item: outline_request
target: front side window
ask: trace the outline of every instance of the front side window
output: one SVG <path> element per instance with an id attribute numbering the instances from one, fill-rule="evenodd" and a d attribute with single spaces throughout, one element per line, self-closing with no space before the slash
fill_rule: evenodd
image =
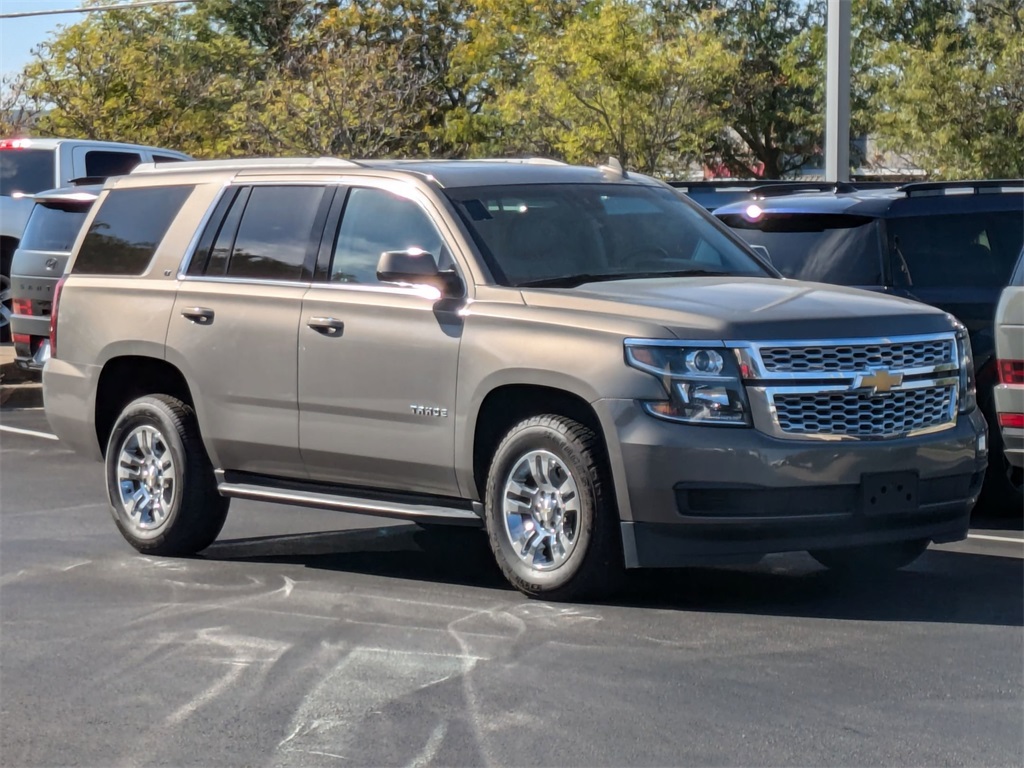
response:
<path id="1" fill-rule="evenodd" d="M 896 267 L 902 272 L 908 285 L 921 288 L 942 287 L 968 287 L 995 288 L 1005 286 L 1010 278 L 1024 239 L 1024 208 L 1018 211 L 984 212 L 894 218 L 886 221 L 889 246 Z"/>
<path id="2" fill-rule="evenodd" d="M 738 213 L 720 214 L 719 218 L 750 244 L 763 246 L 768 249 L 774 266 L 787 278 L 856 286 L 878 286 L 883 284 L 881 242 L 877 218 L 843 214 L 823 214 L 766 211 L 753 216 Z"/>
<path id="3" fill-rule="evenodd" d="M 349 193 L 335 245 L 329 278 L 333 282 L 365 284 L 378 284 L 377 268 L 381 255 L 386 252 L 418 249 L 433 255 L 441 270 L 450 269 L 452 265 L 451 256 L 440 234 L 425 211 L 412 200 L 380 189 L 366 188 L 352 188 Z"/>
<path id="4" fill-rule="evenodd" d="M 0 195 L 7 196 L 18 194 L 34 194 L 55 187 L 55 150 L 49 149 L 0 149 Z"/>
<path id="5" fill-rule="evenodd" d="M 91 204 L 79 202 L 54 202 L 35 204 L 19 243 L 22 249 L 28 250 L 65 253 L 69 252 L 87 216 Z"/>
<path id="6" fill-rule="evenodd" d="M 314 224 L 325 190 L 323 186 L 290 185 L 286 186 L 253 186 L 246 201 L 241 195 L 236 200 L 231 212 L 243 203 L 244 207 L 227 264 L 226 274 L 233 278 L 296 281 L 302 279 L 303 267 L 310 247 Z M 211 254 L 211 268 L 218 267 L 228 246 L 229 227 L 224 226 Z"/>
<path id="7" fill-rule="evenodd" d="M 92 221 L 74 263 L 73 272 L 85 274 L 126 275 L 140 275 L 147 269 L 156 250 L 185 201 L 194 190 L 194 186 L 181 186 L 116 189 L 108 193 Z"/>
<path id="8" fill-rule="evenodd" d="M 594 281 L 670 277 L 684 275 L 734 275 L 770 277 L 769 270 L 705 218 L 704 214 L 669 189 L 629 184 L 539 184 L 459 188 L 447 190 L 500 283 L 513 286 L 571 286 Z"/>

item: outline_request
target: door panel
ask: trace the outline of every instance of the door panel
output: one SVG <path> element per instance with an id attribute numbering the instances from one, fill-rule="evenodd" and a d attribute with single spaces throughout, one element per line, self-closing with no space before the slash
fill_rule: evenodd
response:
<path id="1" fill-rule="evenodd" d="M 438 300 L 436 289 L 404 289 L 386 290 L 315 286 L 305 295 L 299 332 L 299 359 L 300 435 L 303 459 L 312 480 L 443 495 L 458 495 L 454 466 L 455 381 L 463 321 L 456 308 Z M 308 325 L 334 319 L 341 329 L 331 333 Z"/>
<path id="2" fill-rule="evenodd" d="M 224 280 L 185 280 L 180 284 L 166 339 L 169 356 L 176 356 L 191 387 L 205 442 L 217 468 L 300 477 L 305 476 L 299 451 L 296 383 L 297 333 L 305 285 L 247 284 Z"/>

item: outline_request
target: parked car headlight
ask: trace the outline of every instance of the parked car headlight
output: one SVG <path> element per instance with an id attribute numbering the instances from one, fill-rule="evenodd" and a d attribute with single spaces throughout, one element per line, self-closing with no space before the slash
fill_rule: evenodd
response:
<path id="1" fill-rule="evenodd" d="M 711 342 L 704 343 L 627 339 L 625 343 L 626 364 L 659 378 L 666 391 L 667 400 L 645 401 L 641 404 L 649 414 L 658 418 L 691 424 L 714 425 L 750 426 L 751 422 L 748 403 L 735 359 L 721 343 Z"/>
<path id="2" fill-rule="evenodd" d="M 972 349 L 970 339 L 966 329 L 961 328 L 957 333 L 957 350 L 959 362 L 960 392 L 959 411 L 962 415 L 969 413 L 977 407 L 976 382 Z"/>

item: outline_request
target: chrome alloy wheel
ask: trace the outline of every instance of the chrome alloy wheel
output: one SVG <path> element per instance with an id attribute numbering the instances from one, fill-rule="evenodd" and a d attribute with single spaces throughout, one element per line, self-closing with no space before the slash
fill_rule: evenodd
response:
<path id="1" fill-rule="evenodd" d="M 154 426 L 145 425 L 138 427 L 128 434 L 121 446 L 117 472 L 121 506 L 129 521 L 139 532 L 150 533 L 161 527 L 166 521 L 172 507 L 177 488 L 175 463 L 167 441 Z"/>
<path id="2" fill-rule="evenodd" d="M 579 491 L 575 480 L 565 463 L 550 451 L 534 450 L 522 456 L 509 473 L 504 486 L 503 503 L 505 529 L 514 550 L 520 559 L 536 570 L 551 570 L 563 564 L 573 552 L 578 541 L 581 517 Z"/>

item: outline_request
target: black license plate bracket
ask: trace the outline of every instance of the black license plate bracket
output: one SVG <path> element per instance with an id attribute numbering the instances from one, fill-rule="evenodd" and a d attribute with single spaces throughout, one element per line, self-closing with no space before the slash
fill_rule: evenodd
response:
<path id="1" fill-rule="evenodd" d="M 919 509 L 919 478 L 916 472 L 865 473 L 862 477 L 862 512 L 867 516 L 912 512 Z"/>

